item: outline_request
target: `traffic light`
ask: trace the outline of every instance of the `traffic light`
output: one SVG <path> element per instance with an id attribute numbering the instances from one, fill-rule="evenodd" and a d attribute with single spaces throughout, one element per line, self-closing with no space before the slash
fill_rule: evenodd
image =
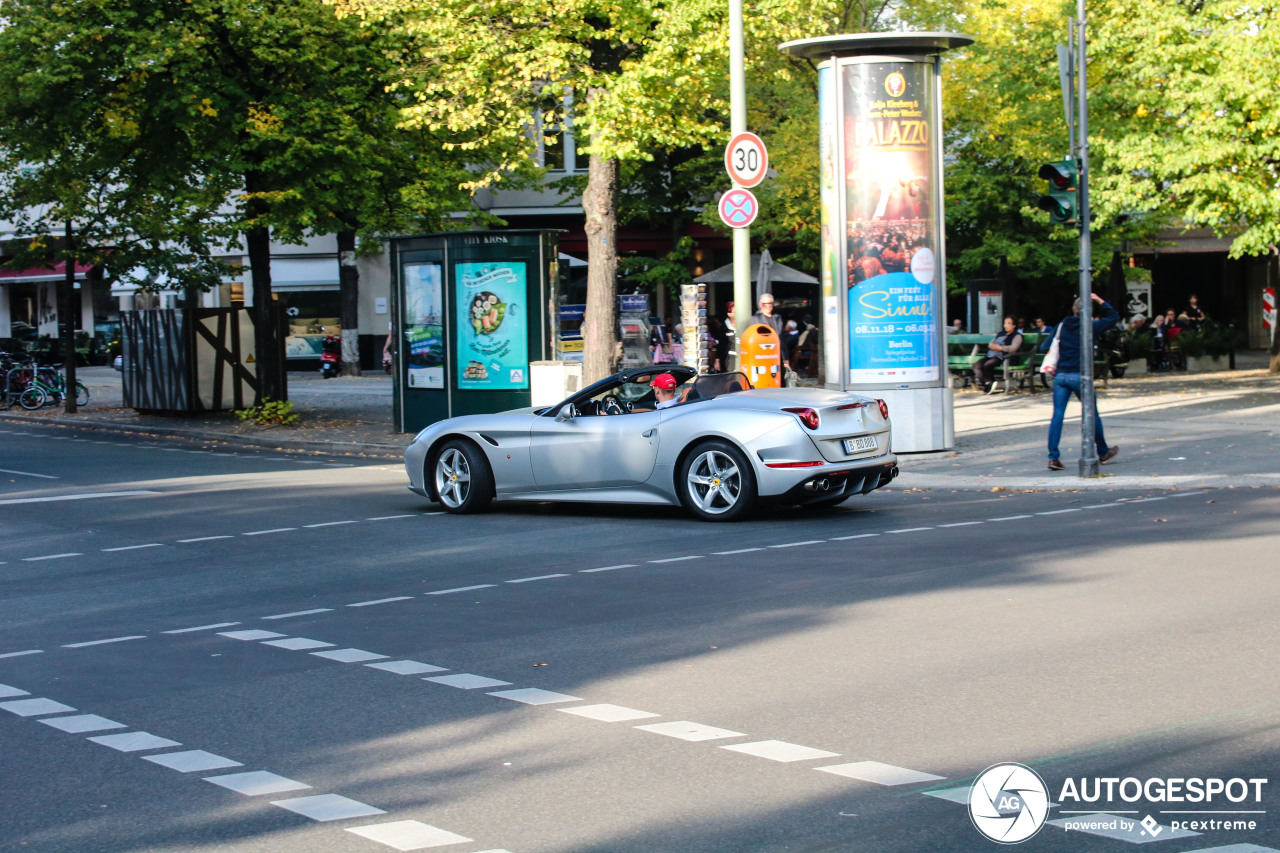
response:
<path id="1" fill-rule="evenodd" d="M 1079 168 L 1076 160 L 1073 158 L 1044 164 L 1040 167 L 1038 175 L 1049 182 L 1048 194 L 1040 196 L 1037 207 L 1049 212 L 1051 224 L 1071 224 L 1077 220 L 1079 207 L 1078 196 L 1078 176 Z"/>

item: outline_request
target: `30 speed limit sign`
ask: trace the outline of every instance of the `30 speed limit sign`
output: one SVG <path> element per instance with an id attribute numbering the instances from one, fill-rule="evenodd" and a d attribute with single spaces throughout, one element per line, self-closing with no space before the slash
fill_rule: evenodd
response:
<path id="1" fill-rule="evenodd" d="M 768 157 L 766 148 L 762 140 L 752 132 L 741 132 L 732 138 L 725 152 L 725 164 L 729 175 L 736 185 L 745 188 L 751 188 L 761 183 L 765 177 L 768 166 Z"/>

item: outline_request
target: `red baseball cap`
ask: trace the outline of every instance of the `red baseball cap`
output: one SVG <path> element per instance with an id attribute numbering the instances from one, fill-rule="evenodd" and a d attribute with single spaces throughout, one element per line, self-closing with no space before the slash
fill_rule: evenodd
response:
<path id="1" fill-rule="evenodd" d="M 673 375 L 669 373 L 662 373 L 655 377 L 650 384 L 653 388 L 668 390 L 674 390 L 677 386 L 677 381 Z"/>

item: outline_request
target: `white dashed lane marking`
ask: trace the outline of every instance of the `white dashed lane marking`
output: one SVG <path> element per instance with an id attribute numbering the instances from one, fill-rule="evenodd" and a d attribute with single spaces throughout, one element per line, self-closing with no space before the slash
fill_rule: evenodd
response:
<path id="1" fill-rule="evenodd" d="M 83 648 L 93 646 L 123 642 L 140 639 L 144 639 L 146 635 L 131 635 L 125 636 L 63 645 L 63 648 Z"/>
<path id="2" fill-rule="evenodd" d="M 635 568 L 636 564 L 622 564 L 618 565 L 579 570 L 579 573 L 588 573 L 605 572 L 628 568 Z"/>
<path id="3" fill-rule="evenodd" d="M 894 786 L 940 780 L 946 777 L 934 775 L 873 761 L 862 761 L 851 763 L 815 768 L 819 771 L 887 786 Z"/>
<path id="4" fill-rule="evenodd" d="M 315 656 L 346 663 L 356 663 L 387 658 L 387 655 L 380 654 L 352 648 L 346 648 L 327 651 L 310 652 Z"/>
<path id="5" fill-rule="evenodd" d="M 263 645 L 271 646 L 291 650 L 307 650 L 320 648 L 333 647 L 335 644 L 322 641 L 298 637 L 264 641 Z"/>
<path id="6" fill-rule="evenodd" d="M 400 851 L 413 851 L 468 842 L 474 840 L 415 820 L 405 820 L 365 826 L 347 828 L 346 831 Z"/>
<path id="7" fill-rule="evenodd" d="M 447 668 L 410 660 L 398 660 L 373 663 L 366 663 L 364 666 L 401 675 L 416 675 L 434 672 L 446 672 Z"/>
<path id="8" fill-rule="evenodd" d="M 226 535 L 216 535 L 176 540 L 180 543 L 184 544 L 210 541 L 235 538 L 227 533 Z"/>
<path id="9" fill-rule="evenodd" d="M 960 522 L 936 525 L 939 528 L 950 528 L 968 526 L 983 524 L 985 522 L 979 521 L 966 521 L 964 522 Z"/>
<path id="10" fill-rule="evenodd" d="M 756 742 L 723 746 L 719 748 L 780 762 L 791 762 L 838 757 L 838 753 L 812 748 L 775 740 Z"/>
<path id="11" fill-rule="evenodd" d="M 442 590 L 427 592 L 426 595 L 441 595 L 457 593 L 495 587 L 495 584 L 480 584 L 469 586 Z"/>
<path id="12" fill-rule="evenodd" d="M 364 607 L 409 600 L 414 596 L 398 596 L 354 603 L 346 605 L 348 607 Z"/>
<path id="13" fill-rule="evenodd" d="M 314 796 L 273 801 L 272 805 L 284 808 L 319 822 L 348 819 L 386 813 L 386 811 L 352 799 L 334 794 L 323 794 Z"/>
<path id="14" fill-rule="evenodd" d="M 0 708 L 22 717 L 36 716 L 50 714 L 63 713 L 76 710 L 75 708 L 46 698 L 32 698 L 12 701 L 0 702 Z"/>
<path id="15" fill-rule="evenodd" d="M 735 555 L 740 554 L 761 551 L 765 549 L 762 547 L 750 547 L 746 548 L 717 552 L 713 552 L 714 555 L 721 556 Z"/>
<path id="16" fill-rule="evenodd" d="M 26 650 L 1 654 L 0 655 L 0 659 L 30 655 L 43 653 L 43 650 L 35 649 L 31 650 Z"/>
<path id="17" fill-rule="evenodd" d="M 487 695 L 506 699 L 528 705 L 539 705 L 569 702 L 582 701 L 580 697 L 560 693 L 536 688 L 519 688 L 511 690 L 492 692 Z"/>
<path id="18" fill-rule="evenodd" d="M 24 558 L 23 561 L 31 562 L 66 558 L 83 556 L 83 553 L 73 552 L 64 553 Z"/>
<path id="19" fill-rule="evenodd" d="M 621 722 L 662 716 L 658 714 L 606 703 L 586 706 L 557 709 L 562 712 L 605 722 Z"/>
<path id="20" fill-rule="evenodd" d="M 918 527 L 914 528 L 910 528 L 893 530 L 886 531 L 886 534 L 897 534 L 917 532 L 925 531 L 933 529 L 932 527 Z"/>
<path id="21" fill-rule="evenodd" d="M 269 529 L 265 530 L 245 532 L 240 535 L 244 536 L 254 536 L 288 532 L 299 529 L 295 527 L 287 527 L 285 528 Z"/>
<path id="22" fill-rule="evenodd" d="M 327 612 L 332 612 L 333 608 L 315 608 L 313 609 L 277 614 L 261 617 L 264 620 L 277 620 L 317 614 Z"/>
<path id="23" fill-rule="evenodd" d="M 422 680 L 457 688 L 468 690 L 493 687 L 510 686 L 511 682 L 496 679 L 469 673 L 459 673 L 459 674 L 429 677 Z"/>
<path id="24" fill-rule="evenodd" d="M 165 738 L 141 731 L 107 735 L 88 738 L 92 742 L 123 752 L 132 752 L 180 746 L 180 742 Z"/>
<path id="25" fill-rule="evenodd" d="M 158 547 L 163 547 L 162 543 L 146 543 L 148 544 L 143 544 L 110 548 L 106 548 L 100 549 L 104 553 L 108 553 L 126 551 Z"/>
<path id="26" fill-rule="evenodd" d="M 776 549 L 796 547 L 826 543 L 825 539 L 819 540 L 810 540 L 772 545 L 768 546 L 768 547 Z"/>
<path id="27" fill-rule="evenodd" d="M 179 629 L 167 630 L 160 633 L 167 634 L 179 634 L 210 630 L 226 627 L 232 627 L 241 624 L 240 622 L 222 622 Z"/>
<path id="28" fill-rule="evenodd" d="M 205 781 L 247 796 L 255 796 L 307 789 L 311 788 L 311 785 L 284 777 L 267 771 L 249 771 L 247 772 L 204 777 Z"/>
<path id="29" fill-rule="evenodd" d="M 568 577 L 568 574 L 560 573 L 556 574 L 553 574 L 529 577 L 505 581 L 505 583 L 512 584 L 518 584 L 557 578 Z"/>
<path id="30" fill-rule="evenodd" d="M 220 636 L 224 636 L 233 639 L 244 641 L 263 640 L 280 638 L 287 635 L 274 632 L 257 629 L 228 632 L 218 632 Z"/>
<path id="31" fill-rule="evenodd" d="M 692 742 L 739 737 L 746 737 L 744 733 L 734 731 L 689 721 L 677 721 L 673 722 L 651 724 L 635 727 L 637 729 Z"/>
<path id="32" fill-rule="evenodd" d="M 39 720 L 38 722 L 69 733 L 81 733 L 126 728 L 126 725 L 94 714 L 86 714 L 48 718 Z"/>
<path id="33" fill-rule="evenodd" d="M 685 561 L 698 559 L 702 559 L 704 555 L 688 555 L 684 556 L 652 560 L 646 561 L 653 564 L 660 564 Z"/>
<path id="34" fill-rule="evenodd" d="M 243 766 L 240 762 L 201 750 L 188 750 L 147 756 L 143 756 L 143 759 L 183 773 L 197 772 Z"/>

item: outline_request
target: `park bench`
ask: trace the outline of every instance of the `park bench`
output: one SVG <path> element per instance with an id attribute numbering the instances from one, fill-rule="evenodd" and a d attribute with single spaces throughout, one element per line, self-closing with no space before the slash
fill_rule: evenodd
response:
<path id="1" fill-rule="evenodd" d="M 1038 333 L 1023 333 L 1020 350 L 1004 361 L 1002 376 L 1005 393 L 1027 385 L 1034 393 L 1037 372 L 1044 356 L 1037 349 L 1045 337 Z M 973 381 L 973 365 L 986 356 L 987 346 L 995 335 L 953 334 L 947 337 L 948 370 L 963 382 L 963 388 Z"/>

